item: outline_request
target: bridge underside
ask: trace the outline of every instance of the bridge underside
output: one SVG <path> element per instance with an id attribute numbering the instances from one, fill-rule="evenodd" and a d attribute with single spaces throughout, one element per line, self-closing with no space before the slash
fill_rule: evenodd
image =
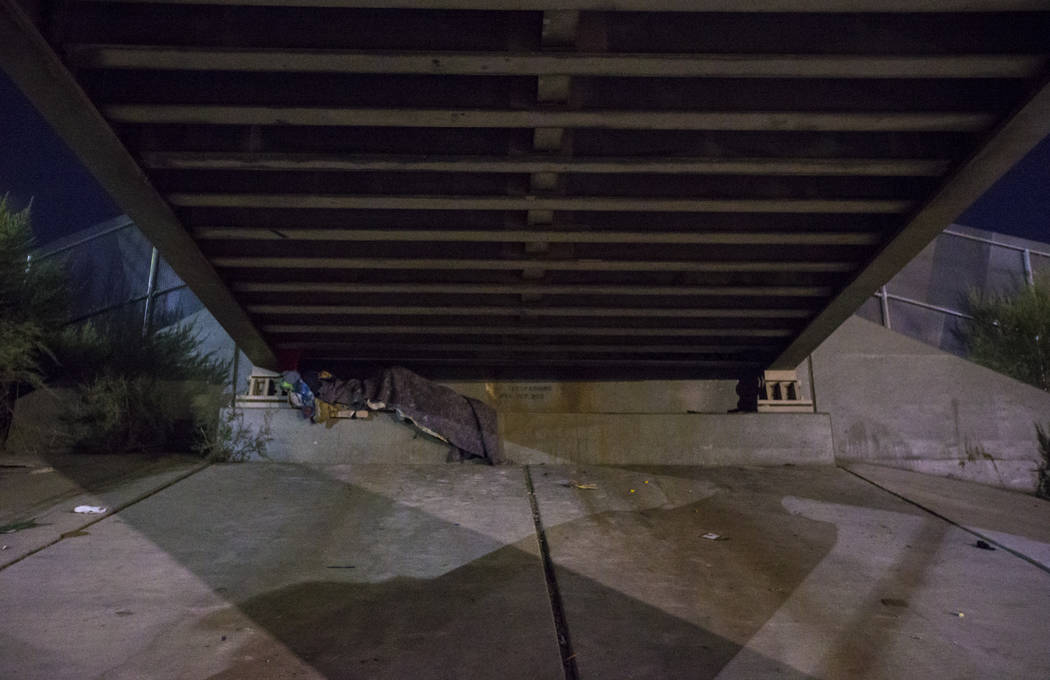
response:
<path id="1" fill-rule="evenodd" d="M 0 63 L 256 363 L 271 366 L 283 349 L 323 362 L 396 363 L 430 373 L 495 376 L 628 377 L 730 377 L 770 367 L 792 368 L 1050 129 L 1050 91 L 1046 90 L 1050 6 L 1030 0 L 946 1 L 938 13 L 913 11 L 912 2 L 764 0 L 747 12 L 724 12 L 736 4 L 714 0 L 611 3 L 581 0 L 503 3 L 485 0 L 154 2 L 45 2 L 24 6 L 2 0 Z"/>

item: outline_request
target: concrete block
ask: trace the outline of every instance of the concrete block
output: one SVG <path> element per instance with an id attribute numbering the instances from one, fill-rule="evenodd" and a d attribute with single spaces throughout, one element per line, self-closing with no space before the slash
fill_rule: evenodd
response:
<path id="1" fill-rule="evenodd" d="M 737 406 L 736 382 L 731 380 L 689 380 L 655 381 L 464 381 L 443 383 L 460 393 L 483 401 L 503 413 L 527 412 L 534 413 L 635 413 L 684 414 L 688 412 L 724 414 Z"/>
<path id="2" fill-rule="evenodd" d="M 833 463 L 830 417 L 826 414 L 603 414 L 580 413 L 505 413 L 500 416 L 504 458 L 511 462 L 532 464 L 562 462 L 586 464 L 743 465 L 815 464 Z"/>
<path id="3" fill-rule="evenodd" d="M 339 419 L 331 429 L 303 418 L 298 410 L 287 408 L 261 409 L 261 408 L 241 410 L 244 426 L 253 430 L 268 429 L 270 439 L 266 447 L 265 458 L 272 461 L 321 464 L 358 463 L 395 463 L 404 464 L 445 463 L 448 459 L 450 446 L 425 434 L 410 425 L 400 422 L 390 413 L 376 413 L 375 417 L 365 420 Z M 262 460 L 256 456 L 251 460 Z"/>
<path id="4" fill-rule="evenodd" d="M 825 464 L 833 462 L 830 421 L 826 414 L 590 414 L 562 413 L 550 414 L 504 413 L 499 417 L 504 461 L 513 464 L 573 463 L 592 464 L 740 465 Z M 392 414 L 378 413 L 370 420 L 340 420 L 332 429 L 303 419 L 296 409 L 243 409 L 241 417 L 245 427 L 255 430 L 267 427 L 270 439 L 263 460 L 317 464 L 362 463 L 436 464 L 449 462 L 450 446 L 395 419 Z"/>

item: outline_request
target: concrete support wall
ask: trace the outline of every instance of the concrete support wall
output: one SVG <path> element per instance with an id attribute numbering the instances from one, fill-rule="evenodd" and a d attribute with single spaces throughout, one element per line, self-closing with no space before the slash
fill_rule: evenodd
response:
<path id="1" fill-rule="evenodd" d="M 817 410 L 830 414 L 836 458 L 842 461 L 863 461 L 1027 491 L 1034 491 L 1039 455 L 1034 423 L 1050 424 L 1050 394 L 854 316 L 841 327 L 812 355 Z"/>
<path id="2" fill-rule="evenodd" d="M 1034 490 L 1039 456 L 1034 423 L 1050 424 L 1050 395 L 857 317 L 838 329 L 798 371 L 804 390 L 816 400 L 817 414 L 726 414 L 737 404 L 733 381 L 547 382 L 447 382 L 461 393 L 482 399 L 499 410 L 504 460 L 514 463 L 542 463 L 732 465 L 797 463 L 866 462 L 969 480 L 1024 491 Z M 382 413 L 367 421 L 340 421 L 332 430 L 303 420 L 295 409 L 245 409 L 245 422 L 261 428 L 268 417 L 272 438 L 267 454 L 274 460 L 325 463 L 357 462 L 442 463 L 448 459 L 449 447 Z M 70 402 L 42 391 L 19 401 L 8 450 L 54 447 L 62 442 L 59 414 Z"/>
<path id="3" fill-rule="evenodd" d="M 738 404 L 734 381 L 675 381 L 593 382 L 448 382 L 443 384 L 495 407 L 499 414 L 503 461 L 519 464 L 569 463 L 592 464 L 740 465 L 827 464 L 834 462 L 830 421 L 826 414 L 726 414 Z M 268 416 L 272 439 L 266 453 L 273 460 L 324 463 L 362 462 L 439 463 L 448 459 L 448 447 L 381 413 L 369 421 L 340 421 L 330 430 L 302 420 L 294 410 L 244 409 L 245 422 L 260 427 Z"/>
<path id="4" fill-rule="evenodd" d="M 527 382 L 510 381 L 476 382 L 447 382 L 443 383 L 460 393 L 480 400 L 504 413 L 605 413 L 614 414 L 637 413 L 725 413 L 737 406 L 736 381 L 718 380 L 682 380 L 678 381 Z"/>
<path id="5" fill-rule="evenodd" d="M 240 410 L 243 425 L 254 430 L 265 428 L 270 438 L 265 451 L 266 460 L 318 464 L 364 463 L 390 463 L 413 464 L 446 463 L 451 447 L 436 439 L 420 432 L 412 426 L 399 422 L 389 413 L 377 413 L 367 420 L 340 420 L 331 428 L 303 419 L 299 411 L 288 407 L 276 408 L 248 408 Z"/>
<path id="6" fill-rule="evenodd" d="M 730 415 L 668 414 L 501 413 L 501 422 L 504 456 L 515 463 L 541 463 L 687 465 L 736 465 L 829 464 L 833 462 L 830 422 L 827 414 L 734 414 Z"/>
<path id="7" fill-rule="evenodd" d="M 509 464 L 575 463 L 579 464 L 734 465 L 829 464 L 833 462 L 830 420 L 826 414 L 629 414 L 504 412 L 500 414 L 502 459 Z M 243 424 L 253 429 L 267 428 L 271 439 L 266 448 L 266 458 L 276 461 L 323 464 L 346 463 L 443 463 L 449 460 L 450 447 L 383 412 L 368 420 L 340 420 L 331 429 L 302 419 L 298 411 L 290 408 L 242 409 Z"/>

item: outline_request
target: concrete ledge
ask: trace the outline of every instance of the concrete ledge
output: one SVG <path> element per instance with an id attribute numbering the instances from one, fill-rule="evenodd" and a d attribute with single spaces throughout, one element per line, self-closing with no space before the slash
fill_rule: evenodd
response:
<path id="1" fill-rule="evenodd" d="M 503 461 L 512 464 L 573 463 L 590 464 L 738 465 L 833 464 L 830 417 L 826 414 L 658 414 L 500 413 Z M 449 446 L 396 420 L 391 414 L 378 413 L 368 420 L 342 420 L 331 428 L 307 422 L 295 409 L 243 409 L 244 425 L 253 428 L 269 426 L 271 439 L 265 455 L 271 461 L 319 464 L 359 463 L 434 464 L 448 461 Z"/>
<path id="2" fill-rule="evenodd" d="M 446 463 L 450 446 L 420 432 L 410 425 L 398 422 L 391 413 L 376 413 L 368 420 L 341 419 L 331 428 L 304 419 L 298 410 L 287 408 L 242 408 L 244 426 L 255 429 L 268 427 L 271 439 L 266 448 L 266 458 L 271 461 L 322 464 L 357 463 L 388 463 L 411 464 Z"/>
<path id="3" fill-rule="evenodd" d="M 830 417 L 826 414 L 667 414 L 503 413 L 500 418 L 504 458 L 510 462 L 528 464 L 563 462 L 624 465 L 645 464 L 716 466 L 729 465 L 829 464 L 834 461 Z"/>

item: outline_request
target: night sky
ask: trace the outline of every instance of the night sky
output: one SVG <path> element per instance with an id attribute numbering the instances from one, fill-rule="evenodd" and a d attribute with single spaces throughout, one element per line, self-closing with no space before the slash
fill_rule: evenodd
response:
<path id="1" fill-rule="evenodd" d="M 32 199 L 32 216 L 38 244 L 45 244 L 67 234 L 75 232 L 121 214 L 120 210 L 26 99 L 16 85 L 0 72 L 0 170 L 0 195 L 7 194 L 10 206 L 21 209 Z"/>
<path id="2" fill-rule="evenodd" d="M 3 150 L 0 154 L 0 195 L 7 194 L 13 207 L 20 208 L 33 199 L 33 221 L 39 244 L 43 244 L 119 215 L 120 210 L 7 77 L 0 72 L 0 138 Z M 956 221 L 961 224 L 1050 243 L 1050 138 L 1046 138 Z"/>

